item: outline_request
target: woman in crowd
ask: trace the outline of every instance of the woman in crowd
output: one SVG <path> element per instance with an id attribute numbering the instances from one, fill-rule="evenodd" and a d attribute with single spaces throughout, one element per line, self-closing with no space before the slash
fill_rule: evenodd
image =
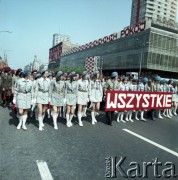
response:
<path id="1" fill-rule="evenodd" d="M 93 75 L 93 80 L 90 81 L 90 92 L 89 94 L 90 100 L 92 103 L 92 108 L 91 113 L 92 123 L 93 125 L 98 122 L 97 121 L 95 117 L 96 117 L 96 113 L 99 111 L 100 107 L 100 102 L 102 102 L 103 94 L 103 90 L 100 78 L 99 77 L 99 71 L 95 71 Z"/>
<path id="2" fill-rule="evenodd" d="M 19 79 L 17 84 L 16 87 L 16 106 L 18 109 L 19 123 L 17 127 L 17 129 L 21 129 L 21 125 L 24 130 L 27 130 L 26 123 L 28 110 L 29 110 L 31 106 L 32 88 L 32 81 L 28 78 L 30 78 L 30 71 L 26 70 L 27 71 L 23 71 L 23 78 Z"/>
<path id="3" fill-rule="evenodd" d="M 177 115 L 177 111 L 176 113 L 177 109 L 178 103 L 178 86 L 177 81 L 173 81 L 173 97 L 172 102 L 173 100 L 173 112 L 172 110 L 173 114 L 173 115 Z"/>
<path id="4" fill-rule="evenodd" d="M 145 92 L 150 91 L 150 89 L 148 85 L 148 78 L 146 77 L 145 76 L 142 80 L 142 84 L 141 82 L 138 86 L 138 91 Z M 142 121 L 146 121 L 146 119 L 144 117 L 144 111 L 146 110 L 140 110 L 140 114 L 141 116 L 140 120 Z"/>
<path id="5" fill-rule="evenodd" d="M 36 88 L 37 80 L 42 76 L 40 75 L 42 74 L 38 73 L 34 75 L 34 78 L 32 84 L 32 89 L 33 93 L 31 94 L 33 94 L 31 104 L 31 108 L 30 117 L 33 117 L 34 110 L 36 106 L 36 94 L 35 96 Z M 37 121 L 38 118 L 37 113 L 37 108 L 35 112 L 36 114 L 35 116 Z"/>
<path id="6" fill-rule="evenodd" d="M 50 86 L 50 103 L 52 107 L 52 112 L 51 112 L 53 120 L 54 128 L 55 129 L 57 130 L 58 128 L 57 123 L 57 119 L 58 115 L 60 112 L 61 107 L 64 106 L 65 92 L 65 83 L 62 79 L 62 75 L 63 73 L 62 71 L 58 71 L 56 75 L 56 79 L 52 80 Z"/>
<path id="7" fill-rule="evenodd" d="M 46 77 L 48 76 L 48 72 L 47 70 L 43 70 L 41 73 L 41 79 L 40 77 L 37 81 L 36 88 L 36 93 L 35 91 L 36 96 L 36 100 L 38 112 L 39 129 L 41 131 L 42 131 L 44 126 L 43 122 L 45 115 L 45 113 L 47 109 L 49 102 L 49 96 L 50 80 Z"/>
<path id="8" fill-rule="evenodd" d="M 84 108 L 86 107 L 88 102 L 89 102 L 89 81 L 86 79 L 87 71 L 84 71 L 82 74 L 82 78 L 77 81 L 77 96 L 78 112 L 78 116 L 79 126 L 81 126 L 82 128 L 83 124 L 81 119 L 82 117 L 82 112 L 84 112 Z"/>
<path id="9" fill-rule="evenodd" d="M 75 72 L 71 72 L 69 76 L 70 76 L 70 79 L 66 81 L 65 90 L 65 94 L 66 100 L 64 102 L 66 101 L 67 112 L 66 113 L 66 121 L 67 123 L 66 122 L 67 127 L 71 127 L 73 125 L 72 122 L 72 118 L 73 118 L 76 107 L 77 99 L 77 83 L 75 77 L 76 79 L 76 75 Z"/>

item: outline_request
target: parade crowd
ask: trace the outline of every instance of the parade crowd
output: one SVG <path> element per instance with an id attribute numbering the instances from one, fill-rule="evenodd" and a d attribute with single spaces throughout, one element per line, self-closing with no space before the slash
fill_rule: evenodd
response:
<path id="1" fill-rule="evenodd" d="M 44 130 L 44 125 L 43 121 L 47 111 L 48 118 L 52 117 L 53 121 L 54 129 L 58 129 L 57 121 L 62 117 L 66 119 L 66 126 L 71 128 L 73 124 L 72 121 L 74 116 L 77 117 L 79 126 L 82 127 L 83 123 L 82 118 L 87 116 L 86 112 L 89 107 L 91 110 L 91 122 L 94 126 L 97 122 L 96 118 L 99 114 L 101 104 L 104 104 L 105 98 L 105 94 L 107 90 L 133 91 L 168 92 L 172 93 L 172 109 L 156 110 L 124 111 L 113 112 L 113 111 L 106 112 L 106 124 L 111 125 L 116 113 L 117 117 L 116 121 L 124 123 L 129 122 L 133 122 L 136 120 L 146 121 L 145 117 L 154 120 L 155 117 L 162 119 L 165 117 L 170 118 L 173 116 L 177 116 L 178 96 L 178 82 L 171 79 L 167 81 L 159 76 L 158 75 L 151 79 L 145 77 L 137 79 L 133 77 L 124 77 L 126 76 L 119 77 L 117 72 L 112 72 L 110 77 L 104 77 L 99 70 L 95 70 L 91 76 L 87 74 L 87 71 L 83 71 L 80 75 L 74 72 L 66 73 L 59 71 L 55 73 L 44 70 L 40 72 L 19 69 L 15 71 L 8 67 L 6 67 L 0 71 L 0 88 L 2 104 L 3 107 L 11 106 L 19 121 L 17 128 L 27 130 L 26 123 L 28 116 L 36 118 L 38 122 L 40 131 Z"/>

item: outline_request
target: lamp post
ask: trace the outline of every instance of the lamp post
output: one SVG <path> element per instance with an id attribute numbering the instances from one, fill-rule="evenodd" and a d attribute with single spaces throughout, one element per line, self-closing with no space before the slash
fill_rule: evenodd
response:
<path id="1" fill-rule="evenodd" d="M 11 31 L 3 30 L 1 30 L 0 33 L 6 32 L 7 33 L 13 33 Z"/>
<path id="2" fill-rule="evenodd" d="M 143 42 L 139 44 L 139 47 L 141 47 L 140 59 L 139 66 L 139 74 L 138 72 L 139 77 L 140 77 L 142 69 L 142 63 L 144 56 L 144 51 L 143 53 L 144 47 L 146 47 L 147 44 L 149 44 L 149 42 Z M 140 39 L 137 39 L 137 44 L 139 40 Z"/>
<path id="3" fill-rule="evenodd" d="M 140 78 L 142 67 L 142 61 L 144 52 L 143 54 L 143 48 L 145 47 L 145 43 L 144 42 L 141 46 L 141 50 L 140 63 L 139 72 L 139 76 Z"/>

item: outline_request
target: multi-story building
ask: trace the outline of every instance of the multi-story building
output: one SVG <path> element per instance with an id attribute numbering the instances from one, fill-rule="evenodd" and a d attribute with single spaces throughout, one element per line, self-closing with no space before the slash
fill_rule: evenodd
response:
<path id="1" fill-rule="evenodd" d="M 58 34 L 54 34 L 53 37 L 53 47 L 57 45 L 62 42 L 63 47 L 62 51 L 63 49 L 63 52 L 67 51 L 75 47 L 77 47 L 80 45 L 71 43 L 70 37 L 66 35 Z"/>
<path id="2" fill-rule="evenodd" d="M 132 0 L 132 4 L 131 17 L 130 25 L 134 25 L 142 21 L 147 20 L 159 20 L 169 24 L 175 24 L 176 20 L 177 6 L 177 0 Z"/>
<path id="3" fill-rule="evenodd" d="M 104 37 L 76 48 L 73 48 L 65 52 L 64 53 L 62 49 L 62 54 L 49 65 L 49 68 L 56 68 L 57 66 L 72 67 L 76 67 L 80 66 L 85 67 L 90 71 L 95 69 L 96 65 L 103 69 L 104 74 L 110 74 L 111 71 L 117 71 L 121 74 L 129 71 L 132 72 L 138 72 L 140 76 L 149 75 L 158 74 L 164 77 L 169 77 L 178 78 L 178 26 L 175 21 L 176 7 L 177 0 L 143 0 L 133 0 L 132 6 L 132 10 L 131 25 L 125 28 L 119 32 Z M 160 5 L 160 9 L 158 5 L 157 7 L 161 12 L 159 15 L 160 18 L 154 19 L 154 17 L 158 17 L 157 10 L 152 11 L 152 16 L 148 16 L 148 14 L 150 5 L 151 3 L 155 9 L 157 4 L 161 4 Z M 133 6 L 137 7 L 139 4 L 139 14 L 134 15 Z M 163 11 L 174 12 L 171 14 L 168 13 L 166 17 Z M 143 15 L 143 17 L 141 13 L 144 6 L 145 8 Z M 169 7 L 167 10 L 163 9 L 164 6 Z M 165 6 L 161 5 L 164 1 L 164 5 Z"/>
<path id="4" fill-rule="evenodd" d="M 41 62 L 38 58 L 37 60 L 37 56 L 35 54 L 33 63 L 32 68 L 33 70 L 37 70 L 38 71 L 41 64 Z"/>
<path id="5" fill-rule="evenodd" d="M 70 37 L 66 35 L 58 34 L 54 34 L 53 37 L 53 42 L 52 46 L 54 47 L 55 46 L 61 42 L 70 42 Z"/>
<path id="6" fill-rule="evenodd" d="M 41 71 L 44 69 L 47 69 L 48 67 L 48 63 L 43 63 L 38 59 L 36 55 L 35 54 L 33 62 L 29 64 L 24 67 L 24 71 L 26 69 L 32 71 L 32 70 L 36 70 L 40 72 Z"/>

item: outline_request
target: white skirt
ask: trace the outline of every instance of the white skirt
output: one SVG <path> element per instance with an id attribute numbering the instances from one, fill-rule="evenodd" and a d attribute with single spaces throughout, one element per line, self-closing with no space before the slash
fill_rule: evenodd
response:
<path id="1" fill-rule="evenodd" d="M 82 105 L 87 105 L 88 99 L 88 92 L 83 92 L 79 91 L 77 97 L 77 104 Z"/>
<path id="2" fill-rule="evenodd" d="M 173 94 L 172 99 L 173 102 L 178 102 L 178 94 Z"/>
<path id="3" fill-rule="evenodd" d="M 95 90 L 95 89 L 91 91 L 90 100 L 90 101 L 95 103 L 100 102 L 102 102 L 102 93 L 101 95 L 100 90 Z"/>

